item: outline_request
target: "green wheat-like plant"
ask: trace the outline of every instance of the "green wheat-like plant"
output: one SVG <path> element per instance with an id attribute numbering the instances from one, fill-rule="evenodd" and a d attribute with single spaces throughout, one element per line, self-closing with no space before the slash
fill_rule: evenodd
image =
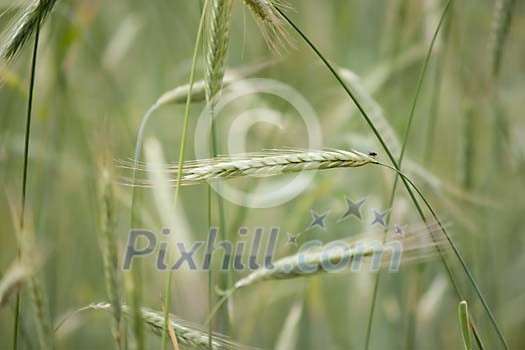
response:
<path id="1" fill-rule="evenodd" d="M 170 325 L 173 329 L 179 344 L 190 349 L 199 349 L 203 350 L 207 349 L 220 350 L 250 349 L 250 348 L 234 342 L 225 336 L 215 332 L 211 346 L 212 348 L 208 347 L 208 333 L 200 327 L 170 314 L 168 319 Z M 161 336 L 165 327 L 164 314 L 160 312 L 144 307 L 140 308 L 140 320 L 147 326 L 150 331 L 156 335 Z M 60 323 L 55 326 L 55 332 L 63 326 L 72 315 L 90 310 L 99 311 L 107 311 L 111 312 L 112 308 L 112 304 L 105 302 L 93 303 L 85 307 L 76 310 L 71 314 L 62 319 Z M 120 308 L 125 317 L 130 317 L 131 311 L 129 305 L 121 304 Z"/>
<path id="2" fill-rule="evenodd" d="M 271 176 L 304 171 L 354 167 L 358 167 L 368 164 L 380 164 L 373 156 L 356 151 L 337 150 L 313 151 L 283 149 L 281 150 L 271 150 L 259 153 L 251 153 L 240 155 L 224 156 L 205 160 L 187 161 L 182 164 L 166 165 L 163 170 L 174 175 L 170 182 L 173 185 L 193 185 L 213 181 L 238 178 L 249 176 Z M 147 179 L 135 180 L 123 177 L 120 182 L 125 185 L 151 187 L 152 183 Z M 130 168 L 134 171 L 148 171 L 148 164 L 142 164 L 135 167 L 131 163 L 123 161 L 122 166 L 125 170 Z"/>
<path id="3" fill-rule="evenodd" d="M 47 294 L 42 282 L 40 276 L 36 274 L 37 266 L 42 263 L 41 257 L 36 245 L 36 238 L 33 230 L 29 223 L 24 221 L 24 226 L 16 226 L 16 236 L 19 250 L 18 259 L 19 266 L 22 270 L 13 276 L 6 275 L 4 278 L 8 278 L 8 280 L 2 280 L 4 298 L 16 285 L 12 283 L 26 283 L 28 287 L 30 298 L 34 312 L 34 318 L 39 348 L 47 350 L 54 348 L 54 341 L 51 324 L 51 320 L 49 312 Z M 13 204 L 11 208 L 12 215 L 16 223 L 18 218 Z M 20 294 L 17 294 L 17 301 L 19 300 Z M 17 344 L 16 340 L 13 344 Z"/>
<path id="4" fill-rule="evenodd" d="M 294 2 L 295 14 L 287 0 L 200 0 L 194 3 L 168 2 L 157 5 L 43 0 L 20 0 L 0 5 L 0 103 L 0 177 L 12 215 L 14 238 L 0 236 L 4 266 L 0 266 L 0 319 L 0 337 L 4 347 L 15 349 L 96 346 L 143 350 L 152 347 L 182 349 L 252 349 L 241 342 L 276 349 L 380 347 L 402 344 L 403 348 L 454 346 L 465 349 L 520 348 L 521 286 L 516 281 L 510 294 L 501 292 L 522 266 L 519 256 L 524 162 L 519 111 L 520 66 L 514 56 L 523 46 L 515 37 L 523 24 L 520 1 L 498 0 L 476 5 L 447 0 L 410 1 L 398 0 L 387 3 Z M 181 246 L 193 241 L 195 264 L 201 257 L 201 235 L 215 225 L 221 235 L 212 249 L 231 261 L 243 263 L 245 249 L 259 237 L 240 230 L 270 224 L 324 245 L 298 253 L 279 236 L 276 260 L 253 271 L 235 272 L 233 268 L 219 274 L 214 259 L 208 272 L 194 271 Z M 214 108 L 222 94 L 241 92 L 244 86 L 234 83 L 277 63 L 276 67 L 263 75 L 289 83 L 308 99 L 319 114 L 326 144 L 336 148 L 308 149 L 294 110 L 275 97 L 234 101 L 218 119 Z M 303 172 L 319 173 L 313 185 L 281 207 L 254 209 L 227 203 L 219 191 L 229 181 L 244 191 L 246 204 L 250 193 Z M 128 221 L 131 228 L 161 229 L 165 255 L 137 257 L 128 273 L 119 271 L 119 223 Z M 209 159 L 189 160 L 193 108 L 205 105 L 211 122 Z M 247 120 L 235 119 L 227 139 L 219 134 L 235 116 L 256 104 L 275 109 L 278 124 L 258 129 Z M 342 233 L 368 223 L 370 207 L 392 208 L 383 228 L 341 238 Z M 367 201 L 361 212 L 341 225 L 333 217 L 344 207 L 342 197 Z M 387 244 L 396 240 L 403 243 L 402 267 L 417 265 L 386 278 L 385 270 L 394 252 Z M 380 269 L 351 276 L 349 268 L 332 273 L 325 266 L 346 262 L 367 265 L 380 256 Z M 309 211 L 329 213 L 326 230 L 305 228 Z M 156 259 L 167 264 L 188 262 L 189 268 L 158 273 L 145 263 Z M 112 162 L 101 156 L 98 144 L 110 144 L 117 160 L 124 158 L 130 144 L 135 145 L 133 158 Z M 323 248 L 341 241 L 352 244 L 364 240 L 365 250 L 323 252 Z M 221 155 L 227 142 L 240 142 L 261 152 Z M 53 333 L 53 315 L 75 308 L 79 298 L 87 301 L 60 322 Z M 391 224 L 405 222 L 410 229 L 403 237 L 394 235 Z M 123 52 L 118 63 L 106 65 L 109 51 Z M 154 102 L 134 129 L 144 102 Z M 91 311 L 104 322 L 92 322 L 79 316 Z M 21 186 L 20 200 L 11 200 L 11 188 Z M 132 17 L 138 23 L 132 33 L 125 22 Z M 246 140 L 238 138 L 238 126 L 246 127 Z M 161 130 L 148 123 L 156 113 Z M 144 142 L 146 128 L 156 136 Z M 107 301 L 96 303 L 95 295 L 104 295 Z M 453 313 L 441 307 L 452 301 Z M 452 231 L 444 217 L 457 223 Z M 370 133 L 361 131 L 362 120 Z M 438 329 L 453 335 L 449 340 Z"/>
<path id="5" fill-rule="evenodd" d="M 391 249 L 388 245 L 389 242 L 400 242 L 403 246 L 403 259 L 409 260 L 420 259 L 427 256 L 425 250 L 434 247 L 434 244 L 443 244 L 443 242 L 424 244 L 421 243 L 425 236 L 415 230 L 406 234 L 406 237 L 392 237 L 382 245 L 378 246 L 366 243 L 372 242 L 372 238 L 367 238 L 361 248 L 358 241 L 350 240 L 350 244 L 356 246 L 356 249 L 340 250 L 335 250 L 329 254 L 322 251 L 323 248 L 309 250 L 303 256 L 296 254 L 282 258 L 276 261 L 273 268 L 264 268 L 255 271 L 235 283 L 233 288 L 236 290 L 257 284 L 264 281 L 286 280 L 304 277 L 308 277 L 331 272 L 325 266 L 334 266 L 346 261 L 350 264 L 361 259 L 376 258 L 380 255 L 381 264 L 385 265 L 391 257 L 389 254 Z M 427 227 L 418 228 L 426 233 Z M 304 266 L 308 266 L 311 270 L 305 271 Z M 329 242 L 323 246 L 328 247 L 333 242 Z M 436 226 L 434 229 L 439 230 Z"/>
<path id="6" fill-rule="evenodd" d="M 233 69 L 225 69 L 222 79 L 222 87 L 224 88 L 236 81 L 244 78 L 248 76 L 259 72 L 271 66 L 275 61 L 270 60 Z M 159 106 L 182 104 L 186 102 L 189 92 L 189 84 L 183 84 L 165 92 L 157 99 L 156 104 Z M 207 86 L 208 84 L 206 80 L 195 81 L 192 87 L 192 103 L 196 103 L 206 101 L 206 93 L 207 89 L 212 90 L 212 87 Z M 213 90 L 216 94 L 219 90 L 217 86 Z"/>
<path id="7" fill-rule="evenodd" d="M 38 32 L 40 27 L 46 19 L 56 3 L 56 0 L 32 0 L 30 4 L 23 10 L 19 18 L 5 34 L 1 41 L 0 51 L 0 55 L 6 59 L 11 59 L 20 51 L 35 32 Z"/>
<path id="8" fill-rule="evenodd" d="M 438 224 L 431 227 L 425 226 L 412 228 L 404 237 L 392 236 L 381 244 L 377 244 L 380 237 L 367 234 L 360 238 L 353 237 L 345 240 L 332 241 L 320 246 L 313 247 L 305 251 L 283 257 L 274 262 L 269 267 L 265 261 L 265 266 L 238 280 L 230 289 L 218 292 L 223 296 L 208 317 L 207 323 L 223 303 L 227 300 L 238 290 L 257 285 L 262 282 L 281 281 L 302 278 L 309 278 L 328 273 L 335 275 L 350 271 L 360 270 L 363 262 L 372 262 L 372 268 L 392 266 L 396 253 L 392 243 L 402 247 L 402 259 L 396 263 L 405 263 L 422 261 L 433 256 L 430 252 L 438 246 L 443 249 L 446 242 L 442 240 L 431 239 L 428 235 L 440 231 Z M 349 244 L 349 249 L 331 249 L 329 254 L 325 249 L 330 246 L 334 247 L 338 244 Z M 343 266 L 335 269 L 334 266 Z"/>
<path id="9" fill-rule="evenodd" d="M 215 105 L 223 84 L 225 65 L 230 38 L 230 31 L 233 0 L 211 0 L 209 8 L 207 24 L 208 29 L 207 34 L 205 58 L 206 59 L 205 80 L 205 92 L 206 100 L 210 108 L 210 121 L 212 142 L 211 145 L 211 155 L 216 156 L 218 147 L 215 123 L 216 116 L 215 113 Z M 221 198 L 217 198 L 218 209 L 219 213 L 219 225 L 221 232 L 227 232 L 224 204 Z M 212 191 L 208 187 L 208 217 L 209 225 L 212 226 L 212 206 L 211 202 L 212 198 Z M 208 273 L 208 296 L 210 307 L 212 298 L 212 285 L 213 281 L 212 268 Z M 226 278 L 223 278 L 222 285 L 226 286 L 230 284 L 231 272 L 229 272 Z M 231 323 L 231 319 L 227 309 L 225 312 L 226 323 Z M 210 337 L 209 341 L 212 342 L 211 329 L 211 322 L 209 331 Z"/>
<path id="10" fill-rule="evenodd" d="M 292 41 L 286 29 L 286 23 L 280 9 L 288 9 L 289 7 L 286 1 L 278 0 L 242 0 L 252 13 L 256 21 L 262 36 L 267 44 L 274 52 L 279 53 L 284 48 L 291 45 Z"/>
<path id="11" fill-rule="evenodd" d="M 398 156 L 396 168 L 400 169 L 401 168 L 407 146 L 418 99 L 433 48 L 435 42 L 441 26 L 452 1 L 448 1 L 443 12 L 437 27 L 432 38 L 423 66 L 419 75 L 414 98 L 411 107 L 401 149 L 399 151 Z M 369 317 L 365 342 L 365 349 L 368 349 L 370 342 L 375 306 L 381 274 L 377 273 L 375 281 L 372 296 L 372 301 L 370 309 Z M 387 207 L 391 208 L 393 206 L 396 194 L 399 177 L 396 173 L 389 201 Z M 387 226 L 390 221 L 391 215 L 387 219 Z"/>
<path id="12" fill-rule="evenodd" d="M 357 107 L 365 121 L 376 137 L 392 163 L 396 171 L 399 171 L 399 167 L 395 158 L 377 129 L 360 103 L 345 83 L 334 67 L 304 33 L 282 11 L 278 10 L 290 25 L 319 58 L 341 86 Z M 488 315 L 502 345 L 508 350 L 508 345 L 496 320 L 481 291 L 458 248 L 444 227 L 441 228 L 454 253 L 461 265 L 482 304 L 485 311 Z M 402 181 L 421 219 L 425 222 L 428 222 L 409 184 L 408 178 L 401 176 Z M 421 199 L 435 220 L 439 223 L 441 222 L 438 217 L 435 211 L 426 198 L 426 197 L 420 194 Z M 456 286 L 447 263 L 443 256 L 442 261 L 453 285 Z M 456 288 L 457 295 L 461 297 L 458 289 Z"/>
<path id="13" fill-rule="evenodd" d="M 42 22 L 53 7 L 55 1 L 33 1 L 29 7 L 25 9 L 20 19 L 8 31 L 0 51 L 0 55 L 7 59 L 12 58 L 34 32 L 35 37 L 31 61 L 31 70 L 28 93 L 24 142 L 24 156 L 22 176 L 21 207 L 17 230 L 18 234 L 18 257 L 24 259 L 33 249 L 34 243 L 33 234 L 26 234 L 28 231 L 25 220 L 26 212 L 27 185 L 30 143 L 31 124 L 33 109 L 33 103 L 40 32 Z M 35 320 L 40 348 L 45 349 L 53 349 L 54 341 L 51 331 L 51 322 L 47 307 L 47 298 L 38 276 L 32 276 L 28 282 L 31 298 L 35 312 Z M 19 323 L 21 302 L 21 296 L 18 290 L 16 298 L 15 313 L 13 333 L 13 349 L 17 350 L 19 337 Z"/>
<path id="14" fill-rule="evenodd" d="M 210 0 L 206 0 L 204 3 L 198 29 L 196 37 L 196 41 L 193 53 L 191 70 L 189 80 L 189 89 L 185 105 L 181 139 L 179 153 L 179 163 L 182 164 L 184 160 L 189 117 L 190 108 L 192 99 L 193 85 L 195 81 L 195 75 L 197 59 L 202 34 L 205 22 L 207 9 Z M 164 324 L 162 336 L 162 341 L 161 345 L 164 350 L 166 346 L 168 329 L 167 328 L 169 311 L 171 306 L 171 270 L 167 273 L 166 281 L 164 311 Z M 176 211 L 177 203 L 180 191 L 180 185 L 177 185 L 175 191 L 174 206 Z M 135 162 L 137 162 L 139 158 L 135 157 Z M 210 337 L 210 343 L 211 341 L 211 335 Z"/>
<path id="15" fill-rule="evenodd" d="M 29 280 L 29 288 L 32 301 L 35 311 L 35 318 L 40 349 L 48 350 L 54 348 L 53 341 L 52 330 L 48 308 L 46 294 L 41 282 L 38 278 L 34 277 Z"/>
<path id="16" fill-rule="evenodd" d="M 211 101 L 222 88 L 225 68 L 225 62 L 228 48 L 230 33 L 230 28 L 233 0 L 211 0 L 208 11 L 207 30 L 206 51 L 205 90 L 206 100 Z"/>

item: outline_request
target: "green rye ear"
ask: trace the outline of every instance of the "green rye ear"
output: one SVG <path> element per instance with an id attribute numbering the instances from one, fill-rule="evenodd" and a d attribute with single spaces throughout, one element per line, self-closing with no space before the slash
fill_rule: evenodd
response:
<path id="1" fill-rule="evenodd" d="M 55 5 L 56 0 L 33 0 L 24 10 L 20 17 L 14 23 L 5 33 L 1 41 L 3 43 L 0 47 L 0 56 L 8 60 L 12 59 L 23 47 L 36 30 L 37 30 L 38 24 L 42 25 Z"/>

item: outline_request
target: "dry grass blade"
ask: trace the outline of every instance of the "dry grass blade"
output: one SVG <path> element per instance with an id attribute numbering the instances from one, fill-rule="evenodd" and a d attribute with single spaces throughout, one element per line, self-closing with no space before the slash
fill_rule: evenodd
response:
<path id="1" fill-rule="evenodd" d="M 38 25 L 44 22 L 56 3 L 56 0 L 33 0 L 25 9 L 20 17 L 6 33 L 2 40 L 3 44 L 0 49 L 0 55 L 6 59 L 11 59 L 18 53 L 36 30 Z"/>
<path id="2" fill-rule="evenodd" d="M 378 164 L 377 160 L 372 156 L 360 152 L 339 150 L 312 151 L 273 150 L 262 153 L 253 153 L 228 157 L 218 157 L 214 159 L 191 161 L 185 162 L 182 167 L 181 185 L 192 185 L 212 181 L 230 179 L 248 176 L 272 176 L 311 170 L 351 167 L 357 167 L 369 164 Z M 121 182 L 126 185 L 130 185 L 150 187 L 152 183 L 146 179 L 138 180 L 134 183 L 131 179 L 123 178 Z M 139 165 L 135 169 L 132 163 L 123 162 L 122 167 L 140 171 L 149 171 L 148 165 Z M 178 164 L 165 166 L 165 171 L 177 175 Z M 177 181 L 175 176 L 170 183 L 176 185 Z"/>
<path id="3" fill-rule="evenodd" d="M 172 324 L 170 323 L 168 323 L 168 329 L 171 341 L 172 341 L 172 345 L 174 350 L 180 350 L 175 332 Z"/>
<path id="4" fill-rule="evenodd" d="M 167 326 L 169 334 L 172 344 L 173 350 L 180 350 L 180 346 L 179 348 L 177 337 L 174 330 L 173 326 L 169 321 L 167 325 Z M 165 313 L 165 309 L 164 308 L 162 312 Z M 166 323 L 166 320 L 164 320 L 164 323 Z M 165 327 L 165 325 L 162 326 Z"/>

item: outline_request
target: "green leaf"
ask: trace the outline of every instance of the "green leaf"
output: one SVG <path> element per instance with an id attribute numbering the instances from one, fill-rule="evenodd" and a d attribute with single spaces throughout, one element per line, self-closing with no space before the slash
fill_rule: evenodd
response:
<path id="1" fill-rule="evenodd" d="M 466 301 L 461 301 L 458 306 L 458 315 L 460 326 L 460 328 L 463 338 L 465 350 L 472 350 L 472 344 L 470 330 L 469 326 L 468 307 Z"/>

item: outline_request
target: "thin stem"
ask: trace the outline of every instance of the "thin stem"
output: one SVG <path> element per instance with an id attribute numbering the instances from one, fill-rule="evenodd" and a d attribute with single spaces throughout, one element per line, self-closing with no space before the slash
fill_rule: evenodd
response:
<path id="1" fill-rule="evenodd" d="M 146 111 L 146 112 L 142 119 L 141 124 L 138 131 L 137 140 L 135 148 L 134 161 L 135 168 L 137 168 L 139 164 L 140 155 L 142 147 L 144 134 L 145 129 L 148 122 L 153 113 L 160 107 L 159 103 L 158 102 L 154 104 Z M 133 179 L 135 180 L 135 176 Z"/>
<path id="2" fill-rule="evenodd" d="M 378 165 L 383 166 L 390 169 L 394 171 L 402 178 L 415 190 L 418 195 L 423 201 L 428 210 L 430 211 L 433 217 L 436 221 L 441 230 L 444 234 L 449 243 L 454 249 L 455 245 L 450 239 L 450 237 L 444 228 L 442 224 L 435 214 L 434 210 L 426 199 L 422 192 L 408 176 L 399 170 L 391 166 L 382 163 L 378 163 Z M 444 259 L 443 261 L 444 266 L 450 278 L 452 285 L 456 292 L 458 299 L 463 300 L 463 296 L 456 281 L 453 276 L 450 268 Z M 479 336 L 475 327 L 472 327 L 472 330 L 476 338 L 480 348 L 484 348 L 483 344 Z M 440 247 L 436 243 L 436 248 L 442 257 L 443 253 Z M 432 231 L 429 231 L 433 240 L 437 243 L 437 242 Z"/>
<path id="3" fill-rule="evenodd" d="M 140 304 L 142 296 L 141 295 L 142 291 L 138 284 L 142 280 L 141 271 L 141 266 L 138 261 L 136 261 L 132 270 L 130 279 L 127 287 L 131 300 L 130 307 L 131 329 L 132 327 L 136 348 L 140 350 L 144 348 L 143 340 L 143 330 L 142 323 L 140 319 Z M 132 228 L 136 226 L 136 204 L 138 200 L 137 197 L 137 190 L 134 188 L 132 192 L 130 220 L 130 227 Z M 125 332 L 124 341 L 127 345 L 127 332 Z M 135 181 L 136 173 L 136 169 L 133 172 L 133 181 Z M 139 158 L 135 158 L 135 162 L 137 162 Z"/>
<path id="4" fill-rule="evenodd" d="M 217 198 L 217 203 L 219 215 L 219 230 L 223 240 L 225 240 L 234 237 L 227 237 L 226 215 L 225 214 L 224 205 L 222 197 L 219 195 Z M 217 146 L 216 128 L 215 128 L 212 119 L 211 123 L 212 127 L 212 155 L 213 157 L 217 156 L 218 144 Z M 221 279 L 221 288 L 225 289 L 230 287 L 232 283 L 233 279 L 232 272 L 231 268 L 230 268 L 225 279 Z M 212 222 L 211 218 L 212 210 L 211 200 L 212 196 L 211 186 L 209 186 L 208 193 L 208 199 L 209 203 L 208 207 L 209 213 L 209 222 L 211 227 Z M 231 323 L 231 315 L 229 314 L 227 306 L 224 312 L 224 316 L 226 319 L 226 327 L 230 329 Z M 211 116 L 213 120 L 214 114 L 214 108 L 211 108 Z M 211 265 L 210 268 L 209 273 L 211 275 L 212 271 Z M 211 291 L 211 284 L 209 288 Z M 220 183 L 217 185 L 220 186 Z M 208 278 L 211 280 L 211 277 Z M 228 333 L 227 331 L 224 333 Z"/>
<path id="5" fill-rule="evenodd" d="M 136 169 L 139 164 L 140 156 L 143 142 L 144 134 L 146 127 L 150 118 L 153 114 L 160 106 L 158 102 L 149 107 L 142 119 L 139 129 L 138 133 L 135 147 L 134 160 L 135 169 L 133 171 L 133 183 L 137 182 L 136 181 Z M 136 189 L 134 187 L 132 191 L 131 216 L 130 220 L 131 222 L 131 226 L 133 227 L 135 223 L 135 207 L 137 199 Z M 132 284 L 136 286 L 133 287 L 133 295 L 134 300 L 140 301 L 137 297 L 135 290 L 137 283 L 140 277 L 140 272 L 132 274 Z M 132 303 L 132 319 L 135 320 L 135 326 L 138 333 L 142 333 L 139 329 L 141 326 L 141 324 L 137 324 L 136 320 L 134 316 L 138 311 L 136 303 Z M 126 331 L 124 338 L 125 342 L 127 339 L 127 333 Z M 137 267 L 138 270 L 141 267 Z"/>
<path id="6" fill-rule="evenodd" d="M 180 191 L 182 174 L 182 168 L 184 161 L 184 157 L 190 109 L 191 103 L 191 99 L 195 77 L 196 64 L 204 23 L 205 16 L 208 0 L 206 0 L 203 9 L 200 20 L 193 54 L 192 63 L 189 80 L 189 89 L 186 101 L 180 146 L 179 157 L 177 180 L 177 184 L 175 192 L 174 205 L 175 210 L 177 204 Z M 162 334 L 161 349 L 165 350 L 167 345 L 168 330 L 168 326 L 171 304 L 171 287 L 172 271 L 169 269 L 166 281 L 165 293 L 164 316 L 163 330 Z"/>
<path id="7" fill-rule="evenodd" d="M 424 77 L 426 73 L 435 42 L 441 27 L 452 1 L 449 0 L 444 9 L 439 22 L 435 30 L 429 47 L 426 56 L 423 66 L 419 74 L 416 89 L 403 139 L 403 145 L 399 156 L 398 163 L 399 168 L 401 168 L 408 141 L 417 103 L 420 93 Z M 367 326 L 365 345 L 365 349 L 369 348 L 372 327 L 375 308 L 381 275 L 380 270 L 376 275 L 372 297 L 372 299 Z M 388 208 L 392 208 L 395 198 L 399 177 L 396 173 L 389 201 Z M 387 221 L 386 228 L 390 222 L 391 214 L 387 217 Z M 386 238 L 386 229 L 383 235 L 383 242 Z"/>
<path id="8" fill-rule="evenodd" d="M 206 68 L 205 81 L 206 101 L 210 108 L 209 118 L 210 122 L 212 143 L 210 149 L 212 157 L 216 157 L 218 150 L 218 144 L 215 120 L 216 118 L 215 107 L 223 84 L 224 72 L 224 62 L 227 56 L 229 40 L 229 31 L 231 20 L 232 0 L 215 0 L 210 2 L 209 19 L 209 29 L 206 48 Z M 219 231 L 223 240 L 227 239 L 227 231 L 225 213 L 223 200 L 221 196 L 216 196 L 219 219 Z M 221 288 L 226 288 L 231 284 L 232 276 L 231 268 L 225 276 L 220 273 L 220 282 Z M 208 213 L 209 227 L 212 227 L 212 193 L 211 188 L 208 188 Z M 227 307 L 223 312 L 226 334 L 231 326 L 231 320 Z M 212 286 L 211 284 L 207 287 L 210 294 Z M 208 274 L 214 274 L 211 267 Z M 211 282 L 213 276 L 209 276 Z"/>
<path id="9" fill-rule="evenodd" d="M 24 151 L 23 174 L 22 182 L 21 201 L 20 230 L 23 230 L 25 222 L 24 223 L 27 192 L 28 162 L 30 146 L 30 137 L 32 114 L 33 101 L 35 81 L 38 46 L 40 34 L 40 28 L 41 8 L 40 7 L 36 27 L 35 39 L 33 48 L 31 68 L 27 107 L 25 137 Z M 14 326 L 13 337 L 13 349 L 16 350 L 18 347 L 18 333 L 20 314 L 21 296 L 20 292 L 17 292 L 16 301 Z M 21 253 L 20 246 L 18 252 L 19 258 Z"/>
<path id="10" fill-rule="evenodd" d="M 213 279 L 211 264 L 208 273 L 208 303 L 209 313 L 209 317 L 213 317 L 213 295 L 212 291 Z M 207 209 L 208 215 L 208 227 L 211 227 L 212 218 L 211 217 L 211 186 L 208 186 L 208 205 Z M 212 350 L 213 329 L 213 325 L 210 318 L 210 322 L 208 324 L 208 348 Z"/>
<path id="11" fill-rule="evenodd" d="M 443 68 L 445 64 L 446 52 L 447 39 L 451 30 L 452 14 L 451 14 L 445 26 L 443 34 L 443 50 L 439 54 L 436 61 L 436 65 L 434 85 L 434 92 L 430 107 L 428 124 L 427 127 L 427 131 L 426 144 L 424 150 L 424 160 L 426 164 L 430 164 L 433 156 L 433 147 L 435 134 L 434 130 L 437 122 L 441 97 L 441 87 L 443 80 Z"/>
<path id="12" fill-rule="evenodd" d="M 419 189 L 415 185 L 412 181 L 398 170 L 394 168 L 384 164 L 379 165 L 386 166 L 394 170 L 414 188 L 423 201 L 425 205 L 430 212 L 432 216 L 436 221 L 440 227 L 452 249 L 459 260 L 461 265 L 466 272 L 469 280 L 473 281 L 474 279 L 469 269 L 467 268 L 466 263 L 460 253 L 455 243 L 447 232 L 444 228 L 435 211 L 428 201 Z M 495 318 L 491 311 L 478 286 L 474 282 L 473 286 L 475 290 L 491 320 L 497 332 L 501 342 L 505 349 L 509 349 L 508 345 L 505 340 L 495 320 Z"/>
<path id="13" fill-rule="evenodd" d="M 397 162 L 389 148 L 386 145 L 384 140 L 376 128 L 373 124 L 361 105 L 339 75 L 334 68 L 302 31 L 288 17 L 281 9 L 277 9 L 282 16 L 316 54 L 323 62 L 341 86 L 352 100 L 373 132 L 390 160 L 394 165 L 396 170 L 398 170 Z M 446 236 L 453 249 L 454 253 L 460 261 L 462 268 L 466 272 L 470 282 L 474 287 L 478 296 L 482 302 L 485 310 L 489 315 L 492 323 L 498 334 L 498 336 L 505 349 L 508 349 L 508 346 L 491 311 L 465 262 L 452 240 L 444 228 L 442 228 L 443 232 Z M 426 223 L 427 220 L 406 179 L 402 177 L 404 185 L 422 220 Z M 442 262 L 446 264 L 444 256 L 440 254 Z M 435 212 L 431 211 L 434 218 L 438 221 Z"/>
<path id="14" fill-rule="evenodd" d="M 219 310 L 224 303 L 225 302 L 231 297 L 236 290 L 236 289 L 237 288 L 233 287 L 229 289 L 222 292 L 222 298 L 211 308 L 205 323 L 206 324 L 210 325 L 215 315 Z"/>

